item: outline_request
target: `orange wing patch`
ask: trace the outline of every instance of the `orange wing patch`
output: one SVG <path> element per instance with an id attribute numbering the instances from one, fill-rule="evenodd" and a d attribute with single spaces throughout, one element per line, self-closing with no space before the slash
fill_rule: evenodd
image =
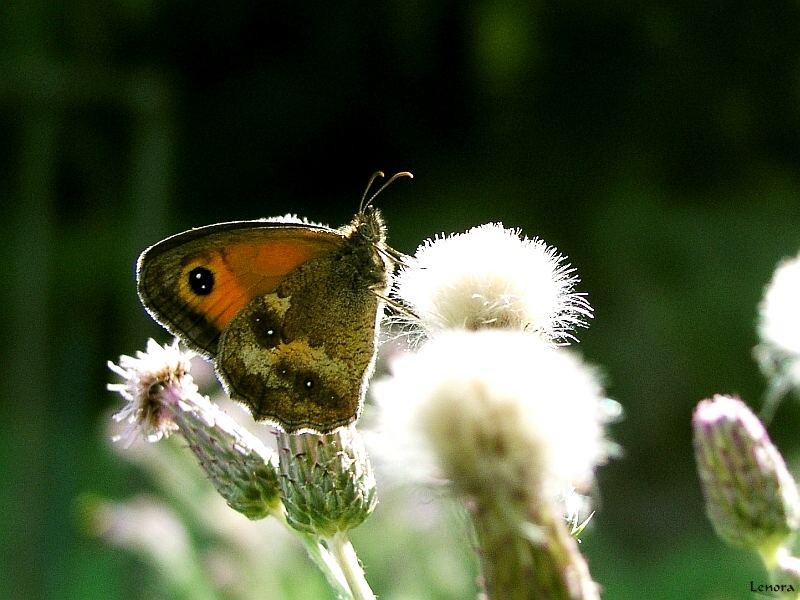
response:
<path id="1" fill-rule="evenodd" d="M 254 298 L 273 292 L 284 278 L 302 264 L 330 250 L 329 245 L 317 243 L 313 240 L 287 240 L 280 240 L 233 244 L 216 251 L 196 256 L 186 262 L 181 271 L 178 291 L 181 298 L 191 310 L 214 324 L 220 331 Z M 198 294 L 190 284 L 190 274 L 197 268 L 206 268 L 214 279 L 209 293 Z"/>

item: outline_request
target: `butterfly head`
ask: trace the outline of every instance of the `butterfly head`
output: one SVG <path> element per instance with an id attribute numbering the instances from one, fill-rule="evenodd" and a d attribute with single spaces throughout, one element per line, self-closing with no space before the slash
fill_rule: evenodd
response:
<path id="1" fill-rule="evenodd" d="M 353 236 L 357 236 L 372 245 L 379 246 L 384 245 L 386 238 L 386 226 L 381 212 L 375 206 L 367 206 L 360 211 L 353 219 L 348 227 Z"/>
<path id="2" fill-rule="evenodd" d="M 410 172 L 399 172 L 392 176 L 371 195 L 369 193 L 376 178 L 385 176 L 383 172 L 377 171 L 370 179 L 362 197 L 359 210 L 347 229 L 346 235 L 349 237 L 354 235 L 359 237 L 376 248 L 381 249 L 385 247 L 386 231 L 385 223 L 379 210 L 373 206 L 373 201 L 383 190 L 400 177 L 414 177 Z"/>

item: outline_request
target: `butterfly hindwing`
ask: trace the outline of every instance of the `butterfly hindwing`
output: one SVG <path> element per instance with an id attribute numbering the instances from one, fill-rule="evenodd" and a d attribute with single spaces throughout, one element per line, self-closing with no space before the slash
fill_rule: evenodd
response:
<path id="1" fill-rule="evenodd" d="M 250 408 L 255 418 L 278 422 L 287 431 L 307 430 L 326 431 L 353 421 L 359 412 L 367 381 L 373 369 L 377 340 L 377 325 L 382 313 L 382 303 L 374 286 L 385 288 L 388 282 L 386 269 L 369 268 L 375 257 L 357 257 L 351 242 L 340 252 L 321 255 L 304 264 L 285 278 L 274 292 L 254 300 L 231 321 L 220 339 L 217 370 L 232 397 L 242 399 Z M 371 246 L 364 244 L 364 254 L 376 252 Z"/>

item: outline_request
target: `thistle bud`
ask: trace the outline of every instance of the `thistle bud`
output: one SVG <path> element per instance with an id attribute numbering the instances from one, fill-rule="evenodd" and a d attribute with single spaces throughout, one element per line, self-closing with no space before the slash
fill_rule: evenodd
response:
<path id="1" fill-rule="evenodd" d="M 281 510 L 277 454 L 265 447 L 260 440 L 239 426 L 214 405 L 215 411 L 209 411 L 201 419 L 187 412 L 177 413 L 174 418 L 191 449 L 214 486 L 230 507 L 251 519 L 260 519 Z M 212 413 L 214 420 L 210 425 L 207 420 Z"/>
<path id="2" fill-rule="evenodd" d="M 727 543 L 758 550 L 768 564 L 772 562 L 776 552 L 792 540 L 800 522 L 800 500 L 795 482 L 786 467 L 784 460 L 769 438 L 762 424 L 741 400 L 729 396 L 717 395 L 711 399 L 700 402 L 693 416 L 694 442 L 698 470 L 706 502 L 706 511 L 717 534 Z"/>
<path id="3" fill-rule="evenodd" d="M 354 426 L 340 428 L 329 434 L 288 434 L 281 432 L 277 434 L 281 490 L 289 524 L 297 530 L 324 538 L 332 538 L 336 533 L 346 531 L 360 525 L 371 513 L 377 502 L 376 485 L 369 459 L 360 436 Z"/>

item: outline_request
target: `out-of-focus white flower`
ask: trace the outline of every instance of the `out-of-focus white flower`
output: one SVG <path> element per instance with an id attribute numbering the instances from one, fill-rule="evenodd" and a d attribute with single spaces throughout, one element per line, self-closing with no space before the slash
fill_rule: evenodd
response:
<path id="1" fill-rule="evenodd" d="M 184 567 L 186 563 L 191 562 L 192 547 L 187 533 L 179 518 L 161 502 L 149 497 L 140 497 L 126 503 L 114 503 L 101 501 L 87 502 L 85 506 L 87 524 L 92 531 L 114 545 L 137 550 L 164 568 Z"/>
<path id="2" fill-rule="evenodd" d="M 449 481 L 471 516 L 482 559 L 482 576 L 490 596 L 599 598 L 599 592 L 569 530 L 577 534 L 586 523 L 579 521 L 581 499 L 573 489 L 590 489 L 596 467 L 605 462 L 614 447 L 605 437 L 605 424 L 620 414 L 619 405 L 605 398 L 595 372 L 560 345 L 574 338 L 572 330 L 593 316 L 585 295 L 573 291 L 578 278 L 563 256 L 540 240 L 521 237 L 519 230 L 506 230 L 499 224 L 486 224 L 461 234 L 426 242 L 403 266 L 391 293 L 409 314 L 395 319 L 424 342 L 415 353 L 399 357 L 391 365 L 392 375 L 372 385 L 380 409 L 375 449 L 399 471 L 417 478 Z"/>
<path id="3" fill-rule="evenodd" d="M 447 329 L 468 329 L 495 328 L 514 329 L 538 334 L 549 342 L 565 342 L 574 338 L 571 332 L 577 326 L 585 326 L 586 320 L 592 317 L 592 309 L 585 296 L 573 290 L 579 280 L 574 270 L 555 249 L 546 245 L 542 240 L 520 237 L 519 230 L 504 229 L 502 225 L 490 223 L 471 229 L 465 233 L 429 240 L 418 248 L 415 256 L 407 260 L 396 281 L 394 295 L 410 308 L 417 318 L 410 324 L 421 326 L 424 334 L 430 336 Z"/>
<path id="4" fill-rule="evenodd" d="M 392 366 L 392 376 L 373 384 L 374 396 L 380 407 L 379 436 L 383 455 L 391 453 L 412 476 L 447 478 L 468 495 L 481 489 L 504 498 L 521 491 L 526 497 L 543 492 L 557 498 L 572 485 L 585 488 L 592 480 L 594 468 L 606 460 L 612 447 L 604 435 L 604 424 L 618 414 L 618 405 L 606 399 L 594 371 L 565 349 L 555 348 L 535 336 L 521 335 L 519 331 L 483 330 L 471 332 L 457 331 L 442 333 L 428 341 L 418 352 L 399 357 Z"/>
<path id="5" fill-rule="evenodd" d="M 760 315 L 758 328 L 759 336 L 763 342 L 772 346 L 776 350 L 800 358 L 800 254 L 797 257 L 783 261 L 776 270 L 771 281 L 765 290 L 764 296 L 760 306 Z"/>
<path id="6" fill-rule="evenodd" d="M 145 352 L 137 351 L 135 358 L 127 355 L 122 355 L 118 364 L 108 361 L 108 367 L 122 378 L 124 382 L 107 384 L 107 388 L 120 394 L 128 403 L 112 417 L 118 422 L 126 421 L 128 425 L 124 432 L 114 437 L 114 441 L 124 440 L 129 446 L 139 433 L 149 442 L 155 442 L 178 429 L 169 411 L 164 411 L 164 403 L 171 400 L 177 403 L 185 396 L 197 394 L 197 387 L 189 373 L 191 360 L 194 354 L 179 347 L 177 338 L 172 344 L 161 345 L 149 338 Z"/>
<path id="7" fill-rule="evenodd" d="M 761 417 L 769 421 L 778 402 L 792 387 L 800 390 L 800 254 L 797 257 L 783 261 L 777 268 L 770 282 L 766 288 L 759 309 L 758 331 L 760 343 L 755 349 L 755 356 L 763 373 L 770 379 L 770 387 L 766 395 Z"/>

